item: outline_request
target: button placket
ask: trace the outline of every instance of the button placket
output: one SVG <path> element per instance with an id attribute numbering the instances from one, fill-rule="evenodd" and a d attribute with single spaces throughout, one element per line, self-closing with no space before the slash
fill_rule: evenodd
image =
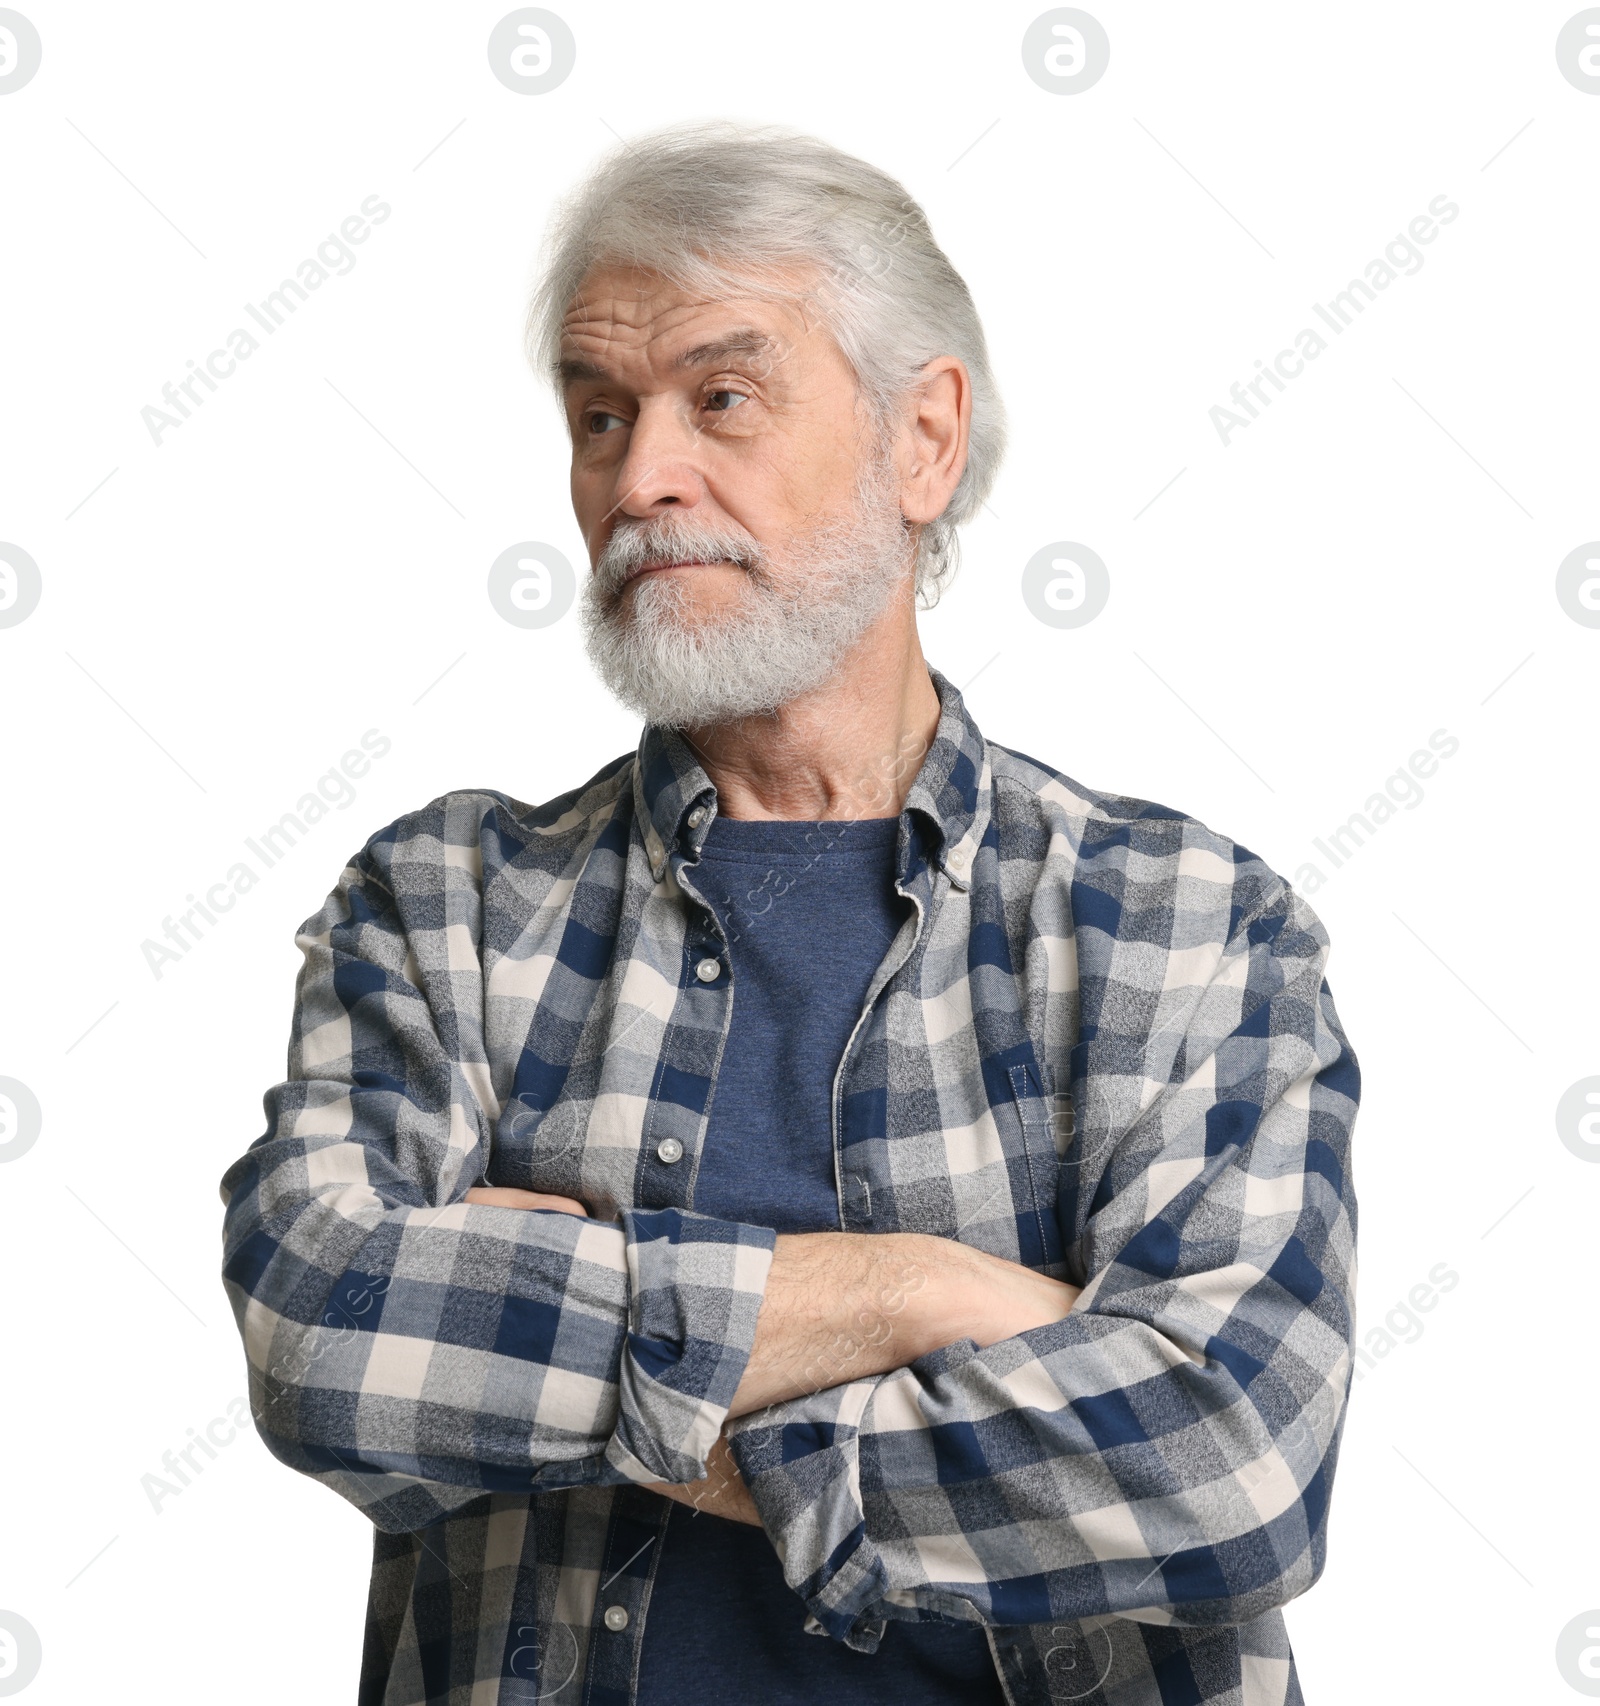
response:
<path id="1" fill-rule="evenodd" d="M 688 974 L 679 997 L 704 1027 L 706 1016 L 731 997 L 731 969 L 725 962 L 716 914 L 693 884 L 692 878 L 674 863 L 676 883 L 689 905 L 690 916 L 682 947 Z M 643 1134 L 646 1163 L 667 1170 L 655 1174 L 655 1189 L 682 1206 L 690 1206 L 686 1200 L 692 1193 L 696 1145 L 705 1130 L 706 1116 L 652 1099 Z M 685 824 L 692 824 L 696 810 L 709 820 L 713 807 L 695 807 L 685 815 Z M 659 1135 L 660 1125 L 677 1128 L 675 1134 Z"/>

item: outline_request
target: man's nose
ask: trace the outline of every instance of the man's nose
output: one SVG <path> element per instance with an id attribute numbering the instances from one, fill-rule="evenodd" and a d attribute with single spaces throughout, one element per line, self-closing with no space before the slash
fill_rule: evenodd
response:
<path id="1" fill-rule="evenodd" d="M 627 454 L 618 466 L 613 510 L 645 519 L 667 507 L 694 507 L 706 491 L 699 461 L 701 437 L 686 409 L 673 398 L 657 398 L 644 401 L 631 428 Z"/>

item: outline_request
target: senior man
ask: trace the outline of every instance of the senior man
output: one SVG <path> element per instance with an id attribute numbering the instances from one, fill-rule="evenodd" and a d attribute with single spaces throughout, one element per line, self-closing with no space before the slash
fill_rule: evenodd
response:
<path id="1" fill-rule="evenodd" d="M 565 402 L 574 507 L 592 559 L 583 622 L 598 673 L 646 722 L 637 750 L 538 807 L 487 789 L 450 792 L 374 834 L 305 925 L 287 1078 L 265 1095 L 268 1129 L 225 1174 L 225 1283 L 248 1351 L 254 1419 L 273 1453 L 356 1503 L 375 1526 L 362 1704 L 826 1702 L 1284 1706 L 1301 1698 L 1280 1607 L 1318 1578 L 1350 1367 L 1355 1217 L 1348 1153 L 1359 1079 L 1322 975 L 1327 937 L 1306 904 L 1254 855 L 1175 810 L 1093 790 L 988 739 L 920 650 L 915 613 L 953 569 L 956 533 L 992 484 L 1004 428 L 970 294 L 899 183 L 815 139 L 705 125 L 640 138 L 601 167 L 559 213 L 529 341 Z"/>

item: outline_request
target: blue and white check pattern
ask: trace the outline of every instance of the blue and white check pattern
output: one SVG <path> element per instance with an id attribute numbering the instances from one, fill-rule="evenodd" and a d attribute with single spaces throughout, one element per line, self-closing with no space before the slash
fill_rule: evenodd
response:
<path id="1" fill-rule="evenodd" d="M 1168 808 L 1092 791 L 982 736 L 953 687 L 935 674 L 943 715 L 899 821 L 898 886 L 915 904 L 876 977 L 837 1081 L 836 1150 L 841 1229 L 948 1236 L 1084 1287 L 1069 1317 L 979 1350 L 969 1339 L 880 1378 L 850 1380 L 848 1346 L 818 1392 L 728 1424 L 731 1445 L 809 1629 L 870 1652 L 893 1617 L 980 1621 L 1014 1706 L 1286 1706 L 1301 1699 L 1280 1606 L 1318 1578 L 1351 1364 L 1356 1211 L 1348 1155 L 1359 1077 L 1323 978 L 1327 936 L 1306 904 L 1253 854 Z M 628 1706 L 667 1502 L 636 1483 L 699 1479 L 749 1355 L 775 1234 L 693 1212 L 694 1178 L 735 991 L 719 926 L 693 886 L 716 791 L 681 738 L 649 727 L 638 750 L 542 808 L 487 790 L 449 793 L 374 835 L 297 938 L 303 953 L 286 1079 L 266 1093 L 267 1130 L 223 1177 L 225 1285 L 246 1347 L 256 1425 L 276 1456 L 348 1497 L 377 1529 L 360 1706 Z M 478 1182 L 574 1195 L 591 1218 L 464 1203 Z"/>

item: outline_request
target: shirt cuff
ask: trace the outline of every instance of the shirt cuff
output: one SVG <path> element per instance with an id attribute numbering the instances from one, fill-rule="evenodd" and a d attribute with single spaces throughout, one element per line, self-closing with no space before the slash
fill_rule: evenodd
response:
<path id="1" fill-rule="evenodd" d="M 807 1606 L 807 1627 L 863 1652 L 875 1652 L 886 1625 L 883 1603 L 887 1580 L 880 1554 L 867 1535 L 860 1482 L 859 1425 L 882 1376 L 839 1385 L 738 1418 L 728 1430 L 730 1452 L 782 1562 L 786 1582 Z"/>
<path id="2" fill-rule="evenodd" d="M 621 1211 L 629 1289 L 626 1339 L 619 1367 L 619 1408 L 615 1429 L 604 1454 L 608 1463 L 629 1480 L 683 1483 L 705 1477 L 707 1456 L 718 1435 L 748 1361 L 777 1236 L 774 1230 L 673 1208 Z"/>

